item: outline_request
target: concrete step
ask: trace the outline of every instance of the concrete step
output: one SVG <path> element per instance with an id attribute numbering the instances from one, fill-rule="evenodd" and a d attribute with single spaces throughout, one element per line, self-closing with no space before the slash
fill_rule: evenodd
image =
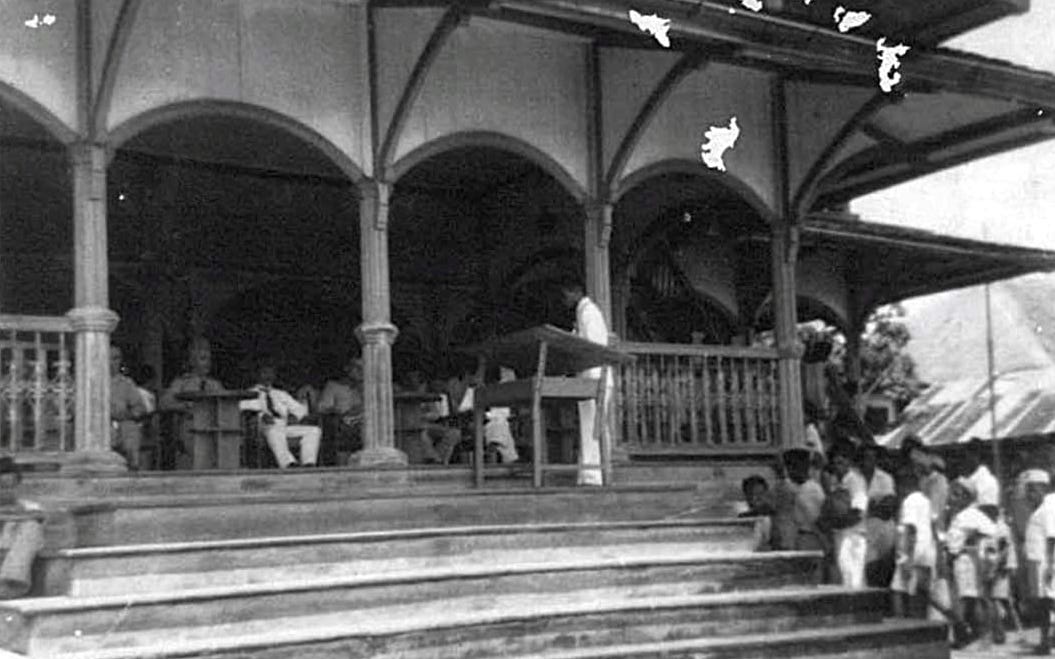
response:
<path id="1" fill-rule="evenodd" d="M 787 659 L 915 659 L 949 659 L 950 653 L 946 639 L 945 625 L 924 621 L 890 620 L 884 622 L 819 629 L 812 629 L 775 633 L 750 634 L 725 638 L 693 638 L 684 640 L 548 651 L 529 655 L 513 655 L 518 659 L 769 659 L 776 657 Z"/>
<path id="2" fill-rule="evenodd" d="M 412 605 L 380 606 L 358 612 L 283 618 L 277 621 L 219 625 L 161 631 L 167 640 L 155 632 L 117 632 L 106 637 L 105 646 L 84 650 L 82 641 L 52 644 L 47 650 L 57 655 L 101 659 L 153 656 L 268 657 L 370 657 L 376 659 L 452 659 L 529 654 L 546 650 L 596 647 L 840 627 L 878 623 L 877 606 L 884 594 L 877 591 L 862 592 L 830 587 L 808 587 L 706 595 L 654 596 L 649 590 L 598 589 L 570 592 L 557 600 L 546 595 L 532 594 L 471 596 Z"/>
<path id="3" fill-rule="evenodd" d="M 691 544 L 696 551 L 751 551 L 753 541 L 752 520 L 726 519 L 506 525 L 447 527 L 386 531 L 81 548 L 61 550 L 42 557 L 43 595 L 99 596 L 255 583 L 306 577 L 366 574 L 421 567 L 495 560 L 486 554 L 498 551 L 541 551 L 563 547 L 618 547 L 626 545 Z"/>
<path id="4" fill-rule="evenodd" d="M 112 501 L 108 520 L 97 515 L 90 524 L 79 525 L 77 542 L 79 546 L 151 543 L 274 536 L 277 529 L 284 535 L 294 535 L 429 527 L 564 522 L 611 521 L 715 517 L 709 511 L 725 507 L 722 501 L 699 500 L 696 488 L 686 486 L 652 485 L 631 485 L 600 488 L 560 488 L 489 490 L 454 492 L 419 491 L 364 493 L 359 496 L 303 494 L 178 497 L 147 497 Z"/>
<path id="5" fill-rule="evenodd" d="M 574 590 L 598 588 L 639 589 L 652 595 L 695 595 L 741 589 L 809 584 L 821 555 L 816 552 L 779 552 L 756 554 L 681 551 L 653 557 L 645 546 L 640 554 L 593 555 L 588 551 L 540 554 L 541 561 L 503 564 L 481 563 L 394 573 L 221 587 L 119 596 L 35 598 L 5 602 L 0 607 L 0 648 L 46 655 L 58 646 L 68 650 L 97 648 L 104 638 L 120 633 L 149 631 L 160 640 L 166 630 L 208 625 L 224 625 L 328 614 L 354 616 L 354 612 L 377 607 L 421 603 L 467 596 L 541 593 L 554 600 Z"/>

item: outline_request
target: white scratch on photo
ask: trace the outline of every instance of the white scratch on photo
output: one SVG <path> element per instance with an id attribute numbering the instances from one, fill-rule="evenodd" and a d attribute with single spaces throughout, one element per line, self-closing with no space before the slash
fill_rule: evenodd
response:
<path id="1" fill-rule="evenodd" d="M 762 0 L 741 0 L 741 5 L 746 8 L 752 11 L 756 12 L 760 12 L 764 8 Z"/>
<path id="2" fill-rule="evenodd" d="M 663 46 L 668 48 L 671 46 L 668 35 L 671 21 L 655 14 L 647 15 L 643 15 L 632 9 L 628 13 L 631 21 L 642 31 L 652 34 L 657 41 Z"/>
<path id="3" fill-rule="evenodd" d="M 909 52 L 910 47 L 903 44 L 899 44 L 895 46 L 886 46 L 886 37 L 882 37 L 876 41 L 877 58 L 879 62 L 878 69 L 879 85 L 882 90 L 887 93 L 891 92 L 895 86 L 900 83 L 902 76 L 898 70 L 901 65 L 900 58 Z"/>
<path id="4" fill-rule="evenodd" d="M 728 127 L 714 126 L 707 130 L 704 136 L 706 141 L 701 146 L 701 158 L 708 167 L 722 171 L 727 171 L 723 158 L 726 151 L 734 147 L 740 135 L 740 129 L 735 116 L 730 119 Z"/>
<path id="5" fill-rule="evenodd" d="M 845 33 L 852 29 L 862 26 L 871 19 L 872 14 L 864 11 L 848 11 L 844 6 L 839 6 L 835 9 L 833 17 L 841 33 Z"/>

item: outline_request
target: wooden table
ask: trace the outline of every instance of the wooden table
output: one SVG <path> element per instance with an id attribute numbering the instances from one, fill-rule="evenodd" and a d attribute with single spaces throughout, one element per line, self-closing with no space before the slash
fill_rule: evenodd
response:
<path id="1" fill-rule="evenodd" d="M 188 432 L 192 437 L 193 470 L 213 469 L 239 469 L 244 433 L 238 401 L 256 398 L 260 394 L 254 390 L 234 390 L 218 392 L 183 392 L 176 394 L 177 400 L 193 402 L 191 425 Z"/>
<path id="2" fill-rule="evenodd" d="M 520 374 L 534 372 L 532 377 L 503 382 L 485 384 L 475 389 L 474 400 L 475 447 L 477 458 L 474 462 L 476 486 L 482 486 L 484 478 L 484 436 L 483 427 L 485 411 L 490 407 L 509 407 L 529 404 L 532 411 L 533 483 L 536 488 L 542 486 L 544 473 L 551 471 L 576 471 L 582 468 L 601 468 L 605 485 L 611 483 L 609 433 L 603 433 L 608 403 L 605 384 L 611 365 L 632 362 L 634 357 L 615 349 L 589 341 L 548 324 L 499 337 L 482 343 L 464 347 L 459 351 L 478 356 L 482 376 L 488 362 L 510 367 Z M 547 465 L 542 424 L 541 406 L 544 400 L 597 401 L 597 414 L 593 432 L 601 443 L 601 464 Z M 602 376 L 598 379 L 577 377 L 573 375 L 596 367 L 602 367 Z"/>

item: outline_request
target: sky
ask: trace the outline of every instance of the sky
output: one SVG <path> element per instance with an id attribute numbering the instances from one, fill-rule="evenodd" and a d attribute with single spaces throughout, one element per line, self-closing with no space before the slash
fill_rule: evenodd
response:
<path id="1" fill-rule="evenodd" d="M 1055 250 L 1055 139 L 1046 142 L 969 163 L 860 198 L 851 203 L 851 209 L 867 221 L 913 227 L 953 236 Z M 946 46 L 1010 61 L 1016 64 L 1055 73 L 1055 49 L 1050 45 L 1055 32 L 1055 0 L 1033 0 L 1028 14 L 1001 20 L 946 42 Z"/>

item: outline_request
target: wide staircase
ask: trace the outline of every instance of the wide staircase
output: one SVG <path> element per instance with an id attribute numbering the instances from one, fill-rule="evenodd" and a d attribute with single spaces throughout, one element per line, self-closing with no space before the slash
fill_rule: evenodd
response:
<path id="1" fill-rule="evenodd" d="M 484 491 L 404 485 L 357 489 L 320 486 L 304 474 L 290 475 L 256 476 L 259 488 L 243 477 L 231 476 L 229 488 L 195 490 L 194 479 L 144 482 L 107 501 L 75 509 L 73 546 L 49 550 L 40 563 L 40 596 L 3 603 L 0 613 L 0 647 L 19 656 L 106 659 L 153 657 L 279 658 L 598 658 L 905 657 L 935 659 L 949 657 L 944 627 L 924 622 L 883 620 L 885 593 L 816 585 L 820 555 L 810 552 L 752 553 L 752 522 L 732 518 L 720 499 L 696 486 L 627 484 L 600 489 L 550 488 L 535 490 L 508 485 Z"/>

